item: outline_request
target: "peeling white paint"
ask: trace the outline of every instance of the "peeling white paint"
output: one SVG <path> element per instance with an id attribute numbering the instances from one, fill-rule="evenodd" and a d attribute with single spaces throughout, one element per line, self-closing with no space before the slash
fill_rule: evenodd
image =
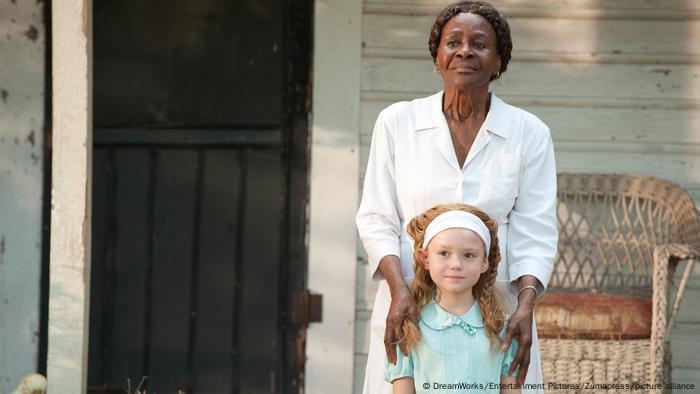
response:
<path id="1" fill-rule="evenodd" d="M 314 31 L 313 117 L 311 135 L 309 226 L 308 234 L 309 244 L 308 288 L 323 295 L 323 322 L 311 324 L 307 332 L 305 392 L 310 394 L 321 393 L 350 393 L 352 389 L 354 316 L 355 300 L 349 296 L 355 289 L 356 242 L 355 213 L 358 202 L 357 188 L 359 151 L 359 118 L 361 59 L 361 35 L 362 3 L 339 0 L 317 0 L 315 4 Z"/>
<path id="2" fill-rule="evenodd" d="M 38 348 L 41 254 L 42 191 L 43 179 L 43 124 L 35 119 L 44 118 L 44 70 L 45 32 L 42 17 L 43 4 L 32 1 L 17 2 L 13 1 L 0 1 L 0 101 L 0 204 L 0 301 L 0 393 L 7 393 L 14 389 L 23 376 L 35 371 L 37 366 Z"/>
<path id="3" fill-rule="evenodd" d="M 91 93 L 92 66 L 90 12 L 92 2 L 88 0 L 81 3 L 71 0 L 53 0 L 52 5 L 52 101 L 53 128 L 52 153 L 50 284 L 47 374 L 50 391 L 58 393 L 84 393 L 87 388 L 87 365 L 90 281 L 90 239 L 91 155 L 92 151 L 91 128 Z"/>

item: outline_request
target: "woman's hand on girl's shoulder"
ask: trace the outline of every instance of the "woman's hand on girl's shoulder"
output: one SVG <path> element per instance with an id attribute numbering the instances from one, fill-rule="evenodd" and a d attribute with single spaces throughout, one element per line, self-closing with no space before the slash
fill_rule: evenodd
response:
<path id="1" fill-rule="evenodd" d="M 381 259 L 378 267 L 386 281 L 391 293 L 391 301 L 389 309 L 387 313 L 384 340 L 385 350 L 388 361 L 392 364 L 396 365 L 396 355 L 395 344 L 401 341 L 403 324 L 404 320 L 414 320 L 417 324 L 419 313 L 410 289 L 403 276 L 400 260 L 398 256 L 388 255 Z M 404 345 L 401 348 L 402 353 L 407 356 L 408 352 Z"/>
<path id="2" fill-rule="evenodd" d="M 519 368 L 517 380 L 517 384 L 523 384 L 528 372 L 530 361 L 530 352 L 532 343 L 533 317 L 534 300 L 536 295 L 536 288 L 539 284 L 538 280 L 533 276 L 529 275 L 525 275 L 518 279 L 520 288 L 528 287 L 534 290 L 526 291 L 519 294 L 517 307 L 508 320 L 506 336 L 501 347 L 504 351 L 508 349 L 513 339 L 517 339 L 518 348 L 509 371 L 509 375 Z"/>
<path id="3" fill-rule="evenodd" d="M 401 351 L 404 355 L 408 356 L 408 350 L 404 343 L 399 343 L 403 337 L 403 325 L 405 320 L 409 320 L 413 321 L 417 324 L 419 316 L 417 306 L 410 291 L 407 287 L 392 294 L 391 304 L 387 316 L 384 344 L 388 360 L 392 364 L 396 364 L 396 352 L 395 344 L 398 343 Z"/>
<path id="4" fill-rule="evenodd" d="M 510 367 L 509 375 L 519 368 L 518 378 L 516 379 L 518 384 L 523 384 L 528 371 L 530 360 L 530 350 L 532 343 L 532 334 L 533 314 L 532 307 L 525 304 L 519 304 L 515 311 L 510 317 L 507 324 L 507 330 L 506 335 L 502 343 L 502 350 L 505 351 L 510 347 L 513 339 L 517 340 L 518 348 L 513 361 Z"/>

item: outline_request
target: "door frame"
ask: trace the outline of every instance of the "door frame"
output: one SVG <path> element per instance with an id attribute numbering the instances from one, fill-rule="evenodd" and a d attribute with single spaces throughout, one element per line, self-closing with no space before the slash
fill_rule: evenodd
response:
<path id="1" fill-rule="evenodd" d="M 91 177 L 92 141 L 92 1 L 51 0 L 50 36 L 51 88 L 52 141 L 46 141 L 51 151 L 50 234 L 48 294 L 44 291 L 42 295 L 47 295 L 48 313 L 46 352 L 47 376 L 51 381 L 51 391 L 83 393 L 87 390 L 87 368 L 90 290 Z"/>
<path id="2" fill-rule="evenodd" d="M 286 167 L 286 197 L 283 229 L 281 251 L 279 284 L 284 287 L 279 293 L 279 304 L 282 310 L 282 324 L 279 335 L 285 357 L 279 359 L 278 371 L 282 371 L 284 375 L 277 378 L 278 387 L 284 387 L 283 393 L 303 393 L 305 379 L 307 316 L 298 322 L 292 322 L 295 309 L 299 306 L 294 303 L 296 294 L 303 294 L 307 289 L 308 282 L 307 247 L 306 243 L 307 229 L 307 208 L 309 201 L 309 161 L 310 157 L 309 136 L 309 121 L 312 77 L 311 72 L 311 56 L 313 49 L 313 20 L 314 0 L 285 0 L 284 33 L 283 74 L 285 91 L 282 100 L 283 118 L 282 122 L 283 144 L 285 148 L 282 154 Z"/>
<path id="3" fill-rule="evenodd" d="M 357 235 L 355 223 L 359 190 L 359 144 L 362 44 L 362 1 L 326 0 L 314 0 L 313 102 L 312 109 L 309 223 L 308 238 L 309 251 L 308 268 L 308 287 L 312 291 L 323 295 L 323 321 L 308 328 L 306 351 L 307 355 L 305 393 L 349 393 L 353 391 L 353 369 L 355 362 L 354 348 L 357 256 Z"/>
<path id="4" fill-rule="evenodd" d="M 52 121 L 48 135 L 57 137 L 47 143 L 50 161 L 46 169 L 50 171 L 51 205 L 47 203 L 46 216 L 52 218 L 47 236 L 53 246 L 48 248 L 42 275 L 46 286 L 42 293 L 42 302 L 48 305 L 44 315 L 41 351 L 47 355 L 39 363 L 50 377 L 52 388 L 62 392 L 87 392 L 87 368 L 91 261 L 90 255 L 92 128 L 92 1 L 51 0 L 48 21 L 50 26 L 47 64 L 51 105 L 46 107 Z M 278 370 L 285 372 L 276 379 L 285 392 L 302 392 L 305 386 L 306 346 L 306 324 L 291 325 L 292 295 L 306 289 L 309 282 L 307 245 L 309 190 L 310 129 L 312 63 L 314 0 L 286 0 L 285 5 L 286 62 L 283 127 L 288 149 L 285 153 L 288 161 L 286 215 L 287 233 L 283 235 L 283 266 L 281 277 L 284 288 L 280 293 L 282 320 L 290 323 L 279 330 L 286 357 Z M 352 359 L 343 370 L 349 378 L 352 374 Z M 75 272 L 82 272 L 82 279 L 75 284 Z M 331 312 L 326 317 L 333 318 L 335 314 Z M 351 164 L 357 166 L 356 158 Z"/>

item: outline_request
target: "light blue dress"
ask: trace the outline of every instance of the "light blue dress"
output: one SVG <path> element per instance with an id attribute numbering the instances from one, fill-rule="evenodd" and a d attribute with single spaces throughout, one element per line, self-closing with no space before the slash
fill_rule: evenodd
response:
<path id="1" fill-rule="evenodd" d="M 405 357 L 397 348 L 397 361 L 396 366 L 385 361 L 385 380 L 391 382 L 402 377 L 413 377 L 416 393 L 499 393 L 500 375 L 507 375 L 517 349 L 517 343 L 514 339 L 509 349 L 505 352 L 492 346 L 486 334 L 482 315 L 477 301 L 462 317 L 452 314 L 439 307 L 433 300 L 422 311 L 419 326 L 422 336 L 420 344 Z M 502 339 L 505 335 L 505 325 L 500 334 Z M 516 371 L 512 376 L 518 376 Z"/>

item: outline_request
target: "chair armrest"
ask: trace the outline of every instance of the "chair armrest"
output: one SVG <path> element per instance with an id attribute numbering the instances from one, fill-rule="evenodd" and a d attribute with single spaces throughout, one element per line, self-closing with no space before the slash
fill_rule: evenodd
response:
<path id="1" fill-rule="evenodd" d="M 667 304 L 668 298 L 669 284 L 672 283 L 676 267 L 679 261 L 684 260 L 689 260 L 679 284 L 674 301 L 674 306 L 671 311 L 669 320 L 667 324 L 667 332 L 670 332 L 676 314 L 678 310 L 688 281 L 698 254 L 694 248 L 686 244 L 674 244 L 659 245 L 655 247 L 654 252 L 653 301 L 654 308 L 659 308 L 657 312 L 664 312 L 664 315 L 668 315 Z M 654 316 L 653 321 L 657 321 Z"/>
<path id="2" fill-rule="evenodd" d="M 655 263 L 659 262 L 659 263 L 663 262 L 676 263 L 681 260 L 694 259 L 697 257 L 697 252 L 694 248 L 687 244 L 682 244 L 673 243 L 669 244 L 658 245 L 654 249 L 654 257 Z"/>
<path id="3" fill-rule="evenodd" d="M 652 308 L 652 334 L 651 338 L 652 360 L 652 372 L 651 376 L 653 382 L 662 382 L 670 380 L 670 369 L 664 364 L 669 361 L 663 359 L 670 356 L 665 349 L 669 346 L 669 336 L 686 286 L 698 254 L 694 248 L 686 244 L 665 244 L 654 247 L 654 254 Z M 668 301 L 669 285 L 673 279 L 676 266 L 680 260 L 689 260 L 677 290 L 672 313 L 668 314 Z"/>
<path id="4" fill-rule="evenodd" d="M 667 244 L 659 245 L 654 248 L 653 275 L 653 289 L 654 297 L 659 296 L 667 297 L 668 284 L 672 281 L 677 263 L 682 260 L 694 260 L 697 256 L 697 252 L 690 245 L 684 244 L 671 243 Z"/>

